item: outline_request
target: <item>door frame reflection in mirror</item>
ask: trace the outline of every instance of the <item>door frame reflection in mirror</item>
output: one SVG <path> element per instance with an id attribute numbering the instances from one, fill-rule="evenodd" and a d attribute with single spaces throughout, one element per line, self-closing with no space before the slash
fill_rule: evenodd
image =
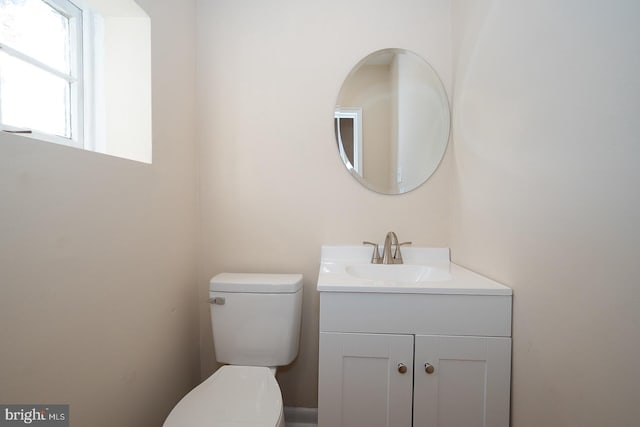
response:
<path id="1" fill-rule="evenodd" d="M 340 155 L 345 165 L 355 173 L 363 178 L 363 149 L 362 126 L 362 108 L 356 107 L 340 107 L 336 107 L 334 115 L 336 136 L 339 149 Z M 352 120 L 353 122 L 351 138 L 353 142 L 352 147 L 352 153 L 353 163 L 350 159 L 344 148 L 343 139 L 343 132 L 340 124 L 342 119 Z"/>

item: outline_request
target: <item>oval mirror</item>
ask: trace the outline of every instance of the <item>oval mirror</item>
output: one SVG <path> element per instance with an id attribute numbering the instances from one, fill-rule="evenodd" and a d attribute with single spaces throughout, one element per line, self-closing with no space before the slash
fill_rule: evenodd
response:
<path id="1" fill-rule="evenodd" d="M 419 55 L 405 49 L 384 49 L 371 54 L 357 64 L 346 78 L 339 93 L 334 118 L 335 134 L 340 156 L 350 173 L 364 186 L 376 192 L 387 194 L 402 194 L 417 188 L 429 178 L 437 168 L 444 154 L 449 139 L 450 115 L 448 100 L 443 84 L 434 69 Z"/>

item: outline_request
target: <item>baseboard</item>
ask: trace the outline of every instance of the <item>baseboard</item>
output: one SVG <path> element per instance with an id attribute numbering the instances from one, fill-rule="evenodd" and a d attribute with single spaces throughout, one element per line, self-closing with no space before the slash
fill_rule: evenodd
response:
<path id="1" fill-rule="evenodd" d="M 291 407 L 284 407 L 284 414 L 286 425 L 288 427 L 313 427 L 317 426 L 318 411 L 317 408 Z"/>

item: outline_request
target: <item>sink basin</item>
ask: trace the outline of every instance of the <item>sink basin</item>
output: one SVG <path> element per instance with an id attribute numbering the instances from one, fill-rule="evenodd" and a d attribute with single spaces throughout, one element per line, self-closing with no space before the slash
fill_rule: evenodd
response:
<path id="1" fill-rule="evenodd" d="M 445 269 L 430 266 L 422 265 L 398 264 L 394 265 L 372 264 L 354 264 L 346 266 L 345 271 L 352 276 L 364 279 L 380 281 L 400 282 L 409 283 L 426 282 L 447 281 L 451 279 L 451 274 Z"/>

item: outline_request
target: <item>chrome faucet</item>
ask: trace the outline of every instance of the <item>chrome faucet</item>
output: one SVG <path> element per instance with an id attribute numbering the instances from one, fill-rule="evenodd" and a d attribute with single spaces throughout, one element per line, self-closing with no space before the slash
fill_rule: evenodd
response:
<path id="1" fill-rule="evenodd" d="M 380 254 L 379 249 L 379 245 L 375 243 L 365 241 L 363 244 L 368 244 L 374 246 L 371 263 L 376 264 L 402 264 L 403 262 L 400 247 L 403 245 L 411 244 L 411 242 L 405 242 L 399 243 L 396 233 L 391 231 L 387 233 L 385 238 L 382 256 Z M 395 250 L 392 252 L 392 246 L 395 246 Z"/>
<path id="2" fill-rule="evenodd" d="M 398 243 L 398 239 L 396 233 L 391 231 L 387 233 L 384 243 L 383 255 L 382 264 L 395 264 L 397 263 L 402 264 L 402 260 L 401 255 L 398 262 L 396 256 L 400 253 Z M 396 251 L 392 256 L 391 249 L 392 244 L 396 246 Z"/>

